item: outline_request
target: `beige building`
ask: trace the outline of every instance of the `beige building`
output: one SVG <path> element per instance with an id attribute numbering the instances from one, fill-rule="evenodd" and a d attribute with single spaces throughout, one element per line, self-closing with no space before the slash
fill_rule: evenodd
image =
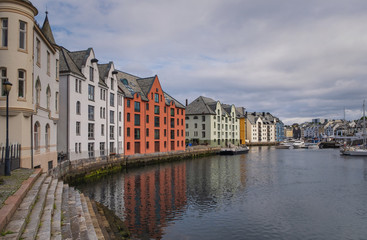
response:
<path id="1" fill-rule="evenodd" d="M 34 7 L 30 1 L 22 0 L 1 0 L 0 5 L 0 63 L 1 83 L 7 80 L 13 84 L 9 96 L 9 144 L 21 144 L 20 159 L 20 167 L 29 168 L 40 167 L 46 170 L 57 165 L 57 148 L 58 96 L 58 64 L 59 52 L 54 40 L 48 20 L 47 14 L 42 28 L 36 24 L 34 17 L 38 14 L 38 10 Z M 5 146 L 6 132 L 6 96 L 3 91 L 1 84 L 0 105 L 0 146 Z"/>

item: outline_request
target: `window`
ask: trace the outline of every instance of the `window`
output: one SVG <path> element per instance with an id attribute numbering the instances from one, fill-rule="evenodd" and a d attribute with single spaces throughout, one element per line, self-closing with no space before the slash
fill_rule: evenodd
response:
<path id="1" fill-rule="evenodd" d="M 179 137 L 179 130 L 177 130 L 177 137 Z"/>
<path id="2" fill-rule="evenodd" d="M 122 119 L 122 114 L 123 113 L 119 112 L 119 120 L 121 123 Z"/>
<path id="3" fill-rule="evenodd" d="M 79 136 L 80 136 L 80 123 L 78 120 L 76 123 L 76 135 Z"/>
<path id="4" fill-rule="evenodd" d="M 114 126 L 110 126 L 110 139 L 114 139 Z"/>
<path id="5" fill-rule="evenodd" d="M 78 143 L 75 143 L 75 153 L 78 153 Z"/>
<path id="6" fill-rule="evenodd" d="M 146 115 L 146 123 L 149 123 L 149 115 Z"/>
<path id="7" fill-rule="evenodd" d="M 127 142 L 127 150 L 130 150 L 130 142 Z"/>
<path id="8" fill-rule="evenodd" d="M 113 153 L 115 153 L 114 142 L 110 142 L 110 154 Z"/>
<path id="9" fill-rule="evenodd" d="M 136 112 L 140 112 L 140 102 L 134 102 L 134 109 Z"/>
<path id="10" fill-rule="evenodd" d="M 130 137 L 130 128 L 129 127 L 125 130 L 128 130 L 126 131 L 127 137 Z"/>
<path id="11" fill-rule="evenodd" d="M 122 134 L 122 129 L 123 128 L 119 127 L 119 134 L 120 138 Z"/>
<path id="12" fill-rule="evenodd" d="M 202 120 L 204 123 L 205 119 L 205 116 L 202 116 Z"/>
<path id="13" fill-rule="evenodd" d="M 190 125 L 186 124 L 186 129 L 190 127 L 188 126 Z"/>
<path id="14" fill-rule="evenodd" d="M 34 148 L 35 150 L 39 150 L 40 144 L 40 125 L 38 121 L 34 124 Z"/>
<path id="15" fill-rule="evenodd" d="M 90 81 L 94 81 L 94 68 L 90 66 L 89 71 L 89 77 Z"/>
<path id="16" fill-rule="evenodd" d="M 183 120 L 182 118 L 181 121 L 181 125 L 184 125 Z"/>
<path id="17" fill-rule="evenodd" d="M 94 120 L 94 106 L 88 105 L 88 120 Z"/>
<path id="18" fill-rule="evenodd" d="M 48 123 L 45 127 L 45 146 L 47 150 L 49 150 L 50 142 L 50 127 Z"/>
<path id="19" fill-rule="evenodd" d="M 36 85 L 36 105 L 38 105 L 39 107 L 40 101 L 40 96 L 41 88 L 41 84 L 39 80 L 39 78 L 37 78 Z"/>
<path id="20" fill-rule="evenodd" d="M 37 37 L 36 40 L 36 49 L 35 53 L 36 57 L 35 56 L 36 60 L 36 64 L 39 66 L 40 66 L 41 60 L 41 44 L 39 39 Z"/>
<path id="21" fill-rule="evenodd" d="M 139 114 L 135 114 L 134 117 L 134 122 L 135 126 L 140 126 L 140 115 Z"/>
<path id="22" fill-rule="evenodd" d="M 164 122 L 165 126 L 167 123 L 167 119 L 168 118 L 164 117 Z"/>
<path id="23" fill-rule="evenodd" d="M 75 92 L 80 93 L 81 93 L 81 87 L 82 81 L 78 79 L 75 79 Z"/>
<path id="24" fill-rule="evenodd" d="M 1 46 L 2 47 L 8 47 L 8 19 L 4 18 L 2 19 L 1 20 L 1 29 L 2 27 L 1 34 L 1 40 L 2 38 L 1 43 L 2 41 Z"/>
<path id="25" fill-rule="evenodd" d="M 154 117 L 154 125 L 155 127 L 159 127 L 160 125 L 160 118 L 158 117 Z"/>
<path id="26" fill-rule="evenodd" d="M 179 119 L 177 119 L 177 126 L 179 126 Z"/>
<path id="27" fill-rule="evenodd" d="M 112 93 L 110 93 L 110 106 L 114 107 L 112 106 L 114 106 L 114 101 L 115 103 L 114 98 L 114 94 Z"/>
<path id="28" fill-rule="evenodd" d="M 55 111 L 58 112 L 58 108 L 59 98 L 59 92 L 56 92 L 55 95 Z"/>
<path id="29" fill-rule="evenodd" d="M 21 98 L 25 98 L 25 71 L 21 70 L 18 70 L 18 97 Z"/>
<path id="30" fill-rule="evenodd" d="M 47 73 L 50 77 L 50 52 L 47 51 Z"/>
<path id="31" fill-rule="evenodd" d="M 146 142 L 146 148 L 149 149 L 149 142 Z"/>
<path id="32" fill-rule="evenodd" d="M 174 116 L 174 109 L 171 109 L 171 116 Z"/>
<path id="33" fill-rule="evenodd" d="M 202 124 L 202 130 L 205 130 L 205 124 Z"/>
<path id="34" fill-rule="evenodd" d="M 176 138 L 175 137 L 174 130 L 171 130 L 170 133 L 171 140 L 172 139 Z"/>
<path id="35" fill-rule="evenodd" d="M 104 89 L 100 89 L 100 99 L 104 101 L 105 101 L 106 95 L 106 90 Z"/>
<path id="36" fill-rule="evenodd" d="M 155 114 L 159 114 L 160 113 L 159 108 L 159 106 L 155 105 L 154 108 L 154 112 Z"/>
<path id="37" fill-rule="evenodd" d="M 92 101 L 94 101 L 94 93 L 95 87 L 92 85 L 88 85 L 88 99 Z"/>
<path id="38" fill-rule="evenodd" d="M 174 124 L 175 126 L 174 122 L 174 118 L 171 118 L 171 128 L 173 128 L 175 127 Z"/>
<path id="39" fill-rule="evenodd" d="M 164 129 L 164 137 L 168 136 L 167 135 L 167 131 L 168 130 Z"/>
<path id="40" fill-rule="evenodd" d="M 50 109 L 50 105 L 51 91 L 48 85 L 46 92 L 46 96 L 47 100 L 46 105 L 47 103 L 47 109 L 49 110 Z"/>
<path id="41" fill-rule="evenodd" d="M 197 128 L 197 123 L 195 123 L 194 126 L 194 128 Z"/>
<path id="42" fill-rule="evenodd" d="M 146 132 L 146 136 L 149 137 L 149 129 L 147 127 Z"/>
<path id="43" fill-rule="evenodd" d="M 26 50 L 27 31 L 27 23 L 22 21 L 19 21 L 19 48 L 23 50 Z"/>
<path id="44" fill-rule="evenodd" d="M 101 136 L 104 136 L 104 124 L 101 124 Z"/>
<path id="45" fill-rule="evenodd" d="M 112 90 L 114 90 L 114 80 L 112 77 L 110 81 L 111 89 Z"/>
<path id="46" fill-rule="evenodd" d="M 179 109 L 177 109 L 177 115 L 179 115 Z"/>
<path id="47" fill-rule="evenodd" d="M 6 68 L 0 68 L 0 72 L 1 84 L 0 88 L 2 89 L 1 92 L 1 96 L 6 96 L 3 86 L 3 83 L 6 82 L 7 78 L 7 73 Z"/>
<path id="48" fill-rule="evenodd" d="M 130 100 L 127 100 L 127 107 L 130 107 Z"/>
<path id="49" fill-rule="evenodd" d="M 114 111 L 110 110 L 110 123 L 113 124 L 114 124 Z"/>
<path id="50" fill-rule="evenodd" d="M 159 129 L 155 129 L 157 130 L 154 130 L 154 137 L 155 139 L 159 139 L 160 137 L 159 138 L 160 133 L 159 135 Z"/>
<path id="51" fill-rule="evenodd" d="M 92 123 L 88 123 L 88 139 L 94 139 L 94 124 Z"/>
<path id="52" fill-rule="evenodd" d="M 80 101 L 77 101 L 76 104 L 76 114 L 79 115 L 81 114 L 81 105 Z"/>
<path id="53" fill-rule="evenodd" d="M 155 93 L 155 102 L 158 103 L 159 103 L 159 94 Z"/>
<path id="54" fill-rule="evenodd" d="M 59 78 L 59 61 L 60 60 L 56 59 L 56 65 L 55 72 L 56 80 L 60 79 Z"/>
<path id="55" fill-rule="evenodd" d="M 130 122 L 130 113 L 127 113 L 127 122 Z"/>
<path id="56" fill-rule="evenodd" d="M 146 109 L 148 112 L 149 108 L 149 103 L 146 103 Z"/>
<path id="57" fill-rule="evenodd" d="M 205 138 L 205 132 L 202 132 L 202 137 Z"/>
<path id="58" fill-rule="evenodd" d="M 164 107 L 164 113 L 166 113 L 166 107 Z"/>
<path id="59" fill-rule="evenodd" d="M 90 158 L 94 157 L 94 143 L 88 143 L 88 155 Z"/>
<path id="60" fill-rule="evenodd" d="M 100 142 L 100 155 L 103 156 L 105 155 L 105 143 L 104 142 Z"/>
<path id="61" fill-rule="evenodd" d="M 79 143 L 79 153 L 81 153 L 81 143 Z"/>
<path id="62" fill-rule="evenodd" d="M 140 138 L 140 129 L 135 128 L 134 131 L 134 138 L 135 140 L 139 140 Z"/>

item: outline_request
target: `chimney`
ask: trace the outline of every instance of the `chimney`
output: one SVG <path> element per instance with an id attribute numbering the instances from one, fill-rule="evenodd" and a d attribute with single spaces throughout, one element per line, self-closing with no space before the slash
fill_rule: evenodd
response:
<path id="1" fill-rule="evenodd" d="M 186 108 L 188 105 L 188 99 L 186 99 Z"/>

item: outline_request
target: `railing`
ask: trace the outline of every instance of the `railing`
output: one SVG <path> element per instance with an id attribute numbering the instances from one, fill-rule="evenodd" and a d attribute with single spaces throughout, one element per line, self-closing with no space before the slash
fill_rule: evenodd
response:
<path id="1" fill-rule="evenodd" d="M 9 146 L 9 154 L 10 166 L 10 170 L 12 171 L 16 169 L 20 168 L 21 148 L 21 144 L 14 144 Z M 4 175 L 5 173 L 5 162 L 6 148 L 5 146 L 1 146 L 0 149 L 0 175 Z"/>

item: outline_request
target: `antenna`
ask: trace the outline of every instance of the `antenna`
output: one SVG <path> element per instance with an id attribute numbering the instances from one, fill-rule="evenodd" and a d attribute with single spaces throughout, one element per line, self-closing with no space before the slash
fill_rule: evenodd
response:
<path id="1" fill-rule="evenodd" d="M 47 5 L 46 3 L 46 9 L 45 14 L 46 12 L 46 18 L 48 14 Z"/>

